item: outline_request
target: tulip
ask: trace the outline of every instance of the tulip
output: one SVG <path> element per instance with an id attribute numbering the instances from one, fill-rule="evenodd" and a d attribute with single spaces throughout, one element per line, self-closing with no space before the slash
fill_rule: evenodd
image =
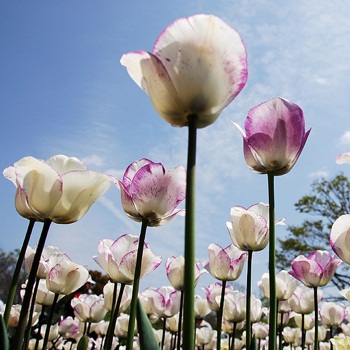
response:
<path id="1" fill-rule="evenodd" d="M 107 310 L 104 305 L 104 299 L 102 295 L 99 296 L 91 294 L 82 294 L 76 297 L 71 300 L 71 305 L 73 309 L 75 317 L 82 322 L 92 322 L 96 323 L 101 321 L 107 313 Z"/>
<path id="2" fill-rule="evenodd" d="M 200 319 L 202 319 L 211 312 L 210 308 L 209 308 L 207 300 L 198 295 L 195 295 L 194 308 L 195 318 Z"/>
<path id="3" fill-rule="evenodd" d="M 336 269 L 342 261 L 334 257 L 326 251 L 316 250 L 308 255 L 307 257 L 301 255 L 294 259 L 292 263 L 292 270 L 288 272 L 294 277 L 300 281 L 305 285 L 309 287 L 314 287 L 325 286 L 333 277 Z"/>
<path id="4" fill-rule="evenodd" d="M 16 208 L 20 215 L 28 218 L 28 210 L 37 221 L 51 220 L 56 223 L 65 224 L 72 223 L 82 218 L 94 202 L 107 191 L 110 185 L 110 181 L 108 176 L 94 171 L 87 170 L 84 164 L 76 158 L 71 158 L 61 155 L 57 155 L 44 161 L 31 157 L 27 157 L 23 158 L 10 167 L 4 170 L 5 177 L 12 181 L 17 188 L 16 199 Z"/>
<path id="5" fill-rule="evenodd" d="M 197 115 L 197 127 L 201 128 L 212 124 L 218 117 L 224 108 L 235 98 L 245 85 L 247 78 L 246 50 L 240 36 L 234 29 L 218 18 L 212 15 L 197 15 L 186 18 L 182 18 L 169 25 L 159 36 L 151 53 L 144 51 L 129 53 L 122 56 L 121 64 L 126 67 L 130 76 L 149 96 L 157 113 L 173 126 L 187 126 L 190 118 Z"/>
<path id="6" fill-rule="evenodd" d="M 246 296 L 242 292 L 236 291 L 231 291 L 227 293 L 226 293 L 225 297 L 224 310 L 224 318 L 229 321 L 233 323 L 239 323 L 245 320 L 246 308 Z"/>
<path id="7" fill-rule="evenodd" d="M 51 255 L 54 255 L 63 259 L 66 258 L 69 260 L 68 256 L 65 253 L 61 252 L 59 248 L 51 246 L 45 246 L 43 249 L 39 263 L 39 266 L 36 273 L 36 277 L 40 279 L 45 279 L 47 274 L 47 266 L 49 259 Z M 30 272 L 36 251 L 34 250 L 29 246 L 28 245 L 25 255 L 25 268 L 28 273 Z"/>
<path id="8" fill-rule="evenodd" d="M 166 272 L 167 277 L 172 286 L 177 290 L 183 291 L 184 286 L 184 271 L 185 261 L 183 256 L 179 256 L 177 257 L 173 256 L 168 258 L 165 264 Z M 197 285 L 200 276 L 206 272 L 205 270 L 200 270 L 199 260 L 196 260 L 194 265 L 195 277 L 195 285 Z"/>
<path id="9" fill-rule="evenodd" d="M 346 311 L 343 305 L 332 302 L 324 302 L 321 306 L 319 312 L 322 324 L 326 327 L 328 327 L 339 326 L 343 321 L 346 317 Z"/>
<path id="10" fill-rule="evenodd" d="M 202 287 L 206 294 L 206 298 L 208 303 L 209 308 L 213 311 L 219 311 L 220 307 L 220 303 L 222 291 L 222 284 L 217 282 L 211 284 L 206 288 L 207 287 Z M 226 286 L 225 289 L 225 294 L 232 290 L 232 286 Z"/>
<path id="11" fill-rule="evenodd" d="M 36 303 L 37 303 L 41 305 L 49 306 L 53 304 L 55 293 L 52 292 L 47 289 L 46 282 L 45 280 L 39 280 L 39 283 L 36 295 Z"/>
<path id="12" fill-rule="evenodd" d="M 286 343 L 291 344 L 298 344 L 300 336 L 300 329 L 298 328 L 285 327 L 283 330 L 283 337 Z"/>
<path id="13" fill-rule="evenodd" d="M 307 314 L 303 315 L 299 314 L 295 314 L 294 317 L 295 324 L 296 324 L 298 328 L 299 328 L 303 331 L 305 330 L 307 331 L 312 329 L 315 325 L 315 321 L 314 314 Z M 303 317 L 304 319 L 304 328 L 302 324 L 303 322 Z"/>
<path id="14" fill-rule="evenodd" d="M 206 345 L 210 343 L 213 337 L 216 333 L 216 332 L 212 330 L 212 328 L 208 326 L 209 327 L 206 327 L 196 328 L 196 345 L 198 346 L 202 346 Z"/>
<path id="15" fill-rule="evenodd" d="M 156 163 L 144 158 L 129 165 L 124 174 L 122 181 L 118 181 L 116 184 L 119 188 L 121 192 L 121 198 L 123 209 L 130 218 L 138 222 L 145 220 L 148 226 L 159 226 L 169 222 L 176 214 L 184 212 L 176 208 L 185 197 L 186 179 L 186 171 L 182 166 L 178 166 L 167 172 L 161 163 Z"/>
<path id="16" fill-rule="evenodd" d="M 268 324 L 260 322 L 256 323 L 255 323 L 252 325 L 253 333 L 256 337 L 258 339 L 265 339 L 268 335 L 269 331 L 269 327 Z M 258 348 L 260 348 L 259 346 Z"/>
<path id="17" fill-rule="evenodd" d="M 59 325 L 57 324 L 50 326 L 49 336 L 48 340 L 51 341 L 55 340 L 58 336 L 59 330 Z M 40 333 L 43 338 L 46 332 L 47 326 L 46 324 L 45 324 L 41 326 Z"/>
<path id="18" fill-rule="evenodd" d="M 294 278 L 286 271 L 282 269 L 276 276 L 276 296 L 278 301 L 286 300 L 291 297 L 296 287 L 297 287 L 298 281 Z M 263 292 L 266 298 L 270 298 L 269 277 L 269 273 L 264 273 L 261 280 L 257 282 L 259 287 Z"/>
<path id="19" fill-rule="evenodd" d="M 341 216 L 336 220 L 332 226 L 330 238 L 330 244 L 333 250 L 341 260 L 350 265 L 350 214 L 346 214 Z"/>
<path id="20" fill-rule="evenodd" d="M 223 248 L 216 244 L 214 243 L 209 245 L 208 250 L 209 259 L 203 261 L 204 268 L 214 277 L 219 280 L 224 281 L 233 281 L 237 279 L 240 275 L 243 269 L 244 263 L 247 258 L 247 253 L 243 252 L 232 244 L 225 248 Z"/>
<path id="21" fill-rule="evenodd" d="M 149 301 L 151 305 L 151 308 L 154 314 L 155 314 L 159 317 L 164 318 L 172 317 L 179 312 L 180 304 L 180 292 L 171 287 L 164 286 L 159 288 L 150 290 L 150 296 Z"/>
<path id="22" fill-rule="evenodd" d="M 337 164 L 341 164 L 350 163 L 350 153 L 348 152 L 349 153 L 344 153 L 336 156 L 336 162 Z"/>
<path id="23" fill-rule="evenodd" d="M 259 322 L 262 316 L 263 311 L 262 308 L 262 304 L 261 300 L 257 298 L 253 295 L 251 295 L 251 302 L 250 319 L 251 323 Z"/>
<path id="24" fill-rule="evenodd" d="M 107 282 L 103 289 L 104 300 L 105 308 L 108 310 L 112 310 L 113 306 L 113 296 L 115 285 L 115 283 L 109 282 Z M 119 308 L 119 312 L 124 313 L 128 308 L 130 304 L 131 300 L 132 286 L 128 285 L 125 285 L 124 288 Z M 120 285 L 117 285 L 117 288 L 116 299 L 118 299 L 120 291 L 121 290 Z"/>
<path id="25" fill-rule="evenodd" d="M 334 350 L 346 350 L 350 348 L 350 336 L 340 337 L 342 336 L 337 336 L 329 340 L 332 342 Z"/>
<path id="26" fill-rule="evenodd" d="M 341 295 L 349 301 L 350 301 L 350 288 L 346 288 L 348 289 L 344 289 L 339 292 Z"/>
<path id="27" fill-rule="evenodd" d="M 89 277 L 89 273 L 86 268 L 71 261 L 67 259 L 62 260 L 58 260 L 52 255 L 48 261 L 46 282 L 48 290 L 49 290 L 56 294 L 61 294 L 68 295 L 77 290 L 84 285 L 87 281 Z"/>
<path id="28" fill-rule="evenodd" d="M 129 315 L 127 314 L 122 313 L 118 318 L 117 321 L 115 328 L 115 332 L 114 333 L 117 337 L 122 338 L 126 338 L 128 334 Z M 136 333 L 137 329 L 136 326 L 135 326 L 134 330 Z"/>
<path id="29" fill-rule="evenodd" d="M 305 132 L 305 122 L 302 109 L 297 105 L 283 98 L 274 98 L 259 105 L 251 109 L 248 114 L 245 124 L 245 132 L 238 124 L 234 123 L 243 136 L 244 152 L 245 159 L 249 168 L 254 171 L 263 174 L 271 173 L 275 175 L 283 175 L 289 172 L 295 164 L 301 153 L 311 130 Z"/>
<path id="30" fill-rule="evenodd" d="M 288 301 L 291 308 L 295 313 L 302 314 L 311 314 L 314 310 L 314 294 L 313 290 L 303 285 L 298 285 L 293 294 Z M 318 302 L 320 302 L 323 294 L 322 290 L 318 289 L 317 292 L 317 296 Z"/>
<path id="31" fill-rule="evenodd" d="M 246 251 L 259 251 L 265 248 L 269 241 L 269 216 L 268 205 L 263 203 L 258 203 L 251 206 L 246 209 L 239 206 L 231 207 L 230 216 L 231 221 L 226 223 L 231 238 L 234 245 L 240 249 Z M 284 219 L 283 219 L 276 222 L 276 224 L 284 225 Z"/>
<path id="32" fill-rule="evenodd" d="M 137 253 L 139 242 L 139 237 L 128 234 L 124 234 L 114 241 L 106 239 L 100 241 L 98 247 L 98 254 L 100 255 L 94 257 L 95 262 L 101 266 L 112 281 L 124 284 L 132 284 L 134 280 L 134 276 L 136 264 Z M 142 259 L 140 278 L 154 271 L 161 264 L 161 257 L 153 255 L 154 254 L 145 242 Z"/>
<path id="33" fill-rule="evenodd" d="M 79 322 L 78 319 L 68 316 L 67 318 L 63 319 L 59 322 L 59 334 L 66 338 L 76 338 L 79 332 L 78 326 Z"/>

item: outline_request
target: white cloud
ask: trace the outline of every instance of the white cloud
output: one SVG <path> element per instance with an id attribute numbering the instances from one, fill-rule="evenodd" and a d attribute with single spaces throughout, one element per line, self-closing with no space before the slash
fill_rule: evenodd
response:
<path id="1" fill-rule="evenodd" d="M 340 144 L 345 145 L 349 145 L 350 143 L 350 131 L 346 131 L 339 139 Z"/>
<path id="2" fill-rule="evenodd" d="M 105 157 L 102 157 L 95 154 L 94 154 L 84 157 L 81 159 L 88 167 L 93 166 L 102 167 L 105 163 Z"/>
<path id="3" fill-rule="evenodd" d="M 329 176 L 329 172 L 325 170 L 318 170 L 320 171 L 313 172 L 309 174 L 308 173 L 308 177 L 313 178 L 311 179 L 326 178 Z"/>

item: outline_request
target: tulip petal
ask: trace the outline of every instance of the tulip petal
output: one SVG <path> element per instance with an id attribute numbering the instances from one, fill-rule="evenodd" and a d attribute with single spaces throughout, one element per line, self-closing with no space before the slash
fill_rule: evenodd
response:
<path id="1" fill-rule="evenodd" d="M 77 170 L 86 170 L 86 167 L 83 162 L 81 162 L 78 158 L 74 157 L 68 157 L 64 155 L 56 155 L 46 160 L 46 164 L 47 164 L 59 174 L 61 175 L 67 172 Z"/>
<path id="2" fill-rule="evenodd" d="M 336 220 L 332 226 L 330 238 L 330 243 L 333 250 L 342 260 L 348 264 L 350 264 L 350 214 L 346 214 L 341 216 Z"/>
<path id="3" fill-rule="evenodd" d="M 94 171 L 72 171 L 62 175 L 63 184 L 64 184 L 63 194 L 60 200 L 49 216 L 52 221 L 58 223 L 72 223 L 82 218 L 95 201 L 107 191 L 111 184 L 111 182 L 108 176 Z"/>
<path id="4" fill-rule="evenodd" d="M 186 111 L 178 97 L 178 94 L 168 73 L 161 60 L 154 55 L 145 51 L 141 51 L 122 55 L 121 64 L 127 68 L 129 74 L 138 85 L 149 95 L 153 105 L 159 115 L 172 124 L 179 126 L 183 126 L 183 115 Z"/>

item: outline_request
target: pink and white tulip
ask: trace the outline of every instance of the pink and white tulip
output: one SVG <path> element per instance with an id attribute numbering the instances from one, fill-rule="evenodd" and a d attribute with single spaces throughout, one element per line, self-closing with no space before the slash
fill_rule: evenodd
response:
<path id="1" fill-rule="evenodd" d="M 206 288 L 207 287 L 202 287 L 206 294 L 206 298 L 208 303 L 209 308 L 213 311 L 219 311 L 220 307 L 221 294 L 222 290 L 222 284 L 217 282 L 216 283 L 212 283 Z M 231 291 L 232 291 L 232 287 L 230 286 L 226 286 L 225 289 L 225 294 Z"/>
<path id="2" fill-rule="evenodd" d="M 71 300 L 71 305 L 73 309 L 75 317 L 82 322 L 90 322 L 97 323 L 101 321 L 107 313 L 107 309 L 105 307 L 104 303 L 104 299 L 102 295 L 98 296 L 93 294 L 82 294 L 76 297 Z"/>
<path id="3" fill-rule="evenodd" d="M 166 272 L 167 277 L 172 286 L 177 290 L 184 290 L 184 272 L 185 260 L 183 256 L 179 256 L 177 257 L 173 256 L 168 258 L 165 264 Z M 195 280 L 195 287 L 197 284 L 199 279 L 202 274 L 206 273 L 206 271 L 200 269 L 199 261 L 195 260 L 194 270 Z"/>
<path id="4" fill-rule="evenodd" d="M 178 166 L 168 172 L 161 163 L 155 163 L 147 159 L 143 158 L 129 165 L 124 174 L 122 181 L 118 180 L 116 184 L 119 188 L 121 192 L 121 200 L 123 208 L 127 215 L 133 220 L 139 222 L 146 220 L 148 226 L 161 226 L 168 222 L 178 214 L 185 211 L 175 208 L 184 200 L 186 193 L 186 171 L 182 166 Z"/>
<path id="5" fill-rule="evenodd" d="M 317 250 L 309 254 L 307 257 L 301 255 L 293 260 L 291 265 L 293 269 L 289 273 L 308 287 L 315 287 L 324 286 L 330 282 L 333 277 L 337 267 L 341 264 L 341 260 L 336 258 L 326 251 Z"/>
<path id="6" fill-rule="evenodd" d="M 283 270 L 276 274 L 276 297 L 278 301 L 286 300 L 290 298 L 297 286 L 298 282 L 295 278 L 293 278 L 287 271 Z M 270 290 L 269 275 L 268 273 L 264 273 L 261 280 L 257 282 L 260 289 L 261 289 L 265 296 L 265 297 L 270 298 Z"/>
<path id="7" fill-rule="evenodd" d="M 239 278 L 243 269 L 245 260 L 246 261 L 248 254 L 242 251 L 238 248 L 232 244 L 224 248 L 223 248 L 217 244 L 213 243 L 209 245 L 208 250 L 209 259 L 203 261 L 203 265 L 206 270 L 215 278 L 222 281 L 233 281 Z"/>
<path id="8" fill-rule="evenodd" d="M 206 127 L 214 122 L 226 106 L 235 98 L 245 85 L 247 78 L 247 64 L 245 47 L 239 34 L 232 28 L 220 19 L 212 15 L 195 15 L 187 18 L 182 18 L 169 25 L 160 35 L 156 41 L 152 53 L 144 51 L 134 52 L 123 55 L 121 59 L 121 64 L 126 67 L 131 78 L 148 94 L 157 113 L 173 126 L 188 126 L 189 118 L 197 116 L 197 128 Z"/>
<path id="9" fill-rule="evenodd" d="M 332 226 L 331 231 L 330 240 L 330 244 L 333 250 L 341 260 L 350 265 L 350 214 L 346 214 L 341 216 L 336 220 Z"/>
<path id="10" fill-rule="evenodd" d="M 112 310 L 113 302 L 113 296 L 115 285 L 115 283 L 109 282 L 107 282 L 103 289 L 104 301 L 105 306 L 107 310 Z M 128 308 L 130 306 L 132 294 L 132 286 L 128 285 L 125 285 L 124 288 L 119 309 L 119 313 L 124 313 Z M 116 296 L 116 300 L 118 300 L 120 291 L 120 284 L 117 284 L 116 289 L 117 287 Z"/>
<path id="11" fill-rule="evenodd" d="M 262 174 L 271 173 L 275 175 L 282 175 L 288 173 L 296 163 L 303 149 L 311 130 L 305 132 L 305 122 L 302 109 L 297 105 L 283 98 L 273 98 L 251 109 L 249 112 L 244 125 L 245 131 L 238 125 L 234 123 L 242 135 L 245 160 L 249 168 L 254 171 Z"/>
<path id="12" fill-rule="evenodd" d="M 178 313 L 180 309 L 180 291 L 175 290 L 173 287 L 168 286 L 164 286 L 156 289 L 150 289 L 150 296 L 149 300 L 152 310 L 154 314 L 161 318 L 166 318 L 171 317 Z"/>
<path id="13" fill-rule="evenodd" d="M 309 314 L 314 312 L 314 291 L 308 287 L 304 285 L 298 285 L 293 294 L 288 301 L 291 308 L 295 313 L 302 314 Z M 323 293 L 321 289 L 318 289 L 317 292 L 318 299 L 318 303 L 321 301 Z"/>
<path id="14" fill-rule="evenodd" d="M 246 209 L 240 206 L 232 207 L 230 211 L 230 221 L 226 223 L 232 242 L 239 249 L 246 251 L 259 251 L 264 249 L 267 245 L 269 241 L 269 205 L 262 203 L 258 203 L 251 206 Z M 278 224 L 284 224 L 282 219 L 275 223 Z"/>
<path id="15" fill-rule="evenodd" d="M 107 191 L 111 183 L 109 176 L 93 171 L 89 171 L 83 163 L 76 158 L 57 155 L 45 161 L 30 157 L 23 158 L 17 162 L 11 167 L 6 168 L 3 173 L 6 178 L 13 182 L 17 189 L 15 200 L 16 208 L 19 214 L 29 219 L 34 219 L 38 221 L 50 220 L 56 223 L 67 224 L 77 221 L 83 217 L 95 201 Z"/>
<path id="16" fill-rule="evenodd" d="M 61 294 L 68 295 L 77 290 L 84 285 L 87 281 L 89 277 L 89 273 L 86 268 L 71 261 L 67 259 L 62 259 L 51 256 L 48 262 L 47 270 L 46 283 L 48 290 L 49 290 L 56 294 Z"/>
<path id="17" fill-rule="evenodd" d="M 246 316 L 246 296 L 242 292 L 236 291 L 231 291 L 227 293 L 226 292 L 223 312 L 224 318 L 232 323 L 239 323 L 245 320 Z"/>
<path id="18" fill-rule="evenodd" d="M 98 247 L 98 254 L 100 255 L 94 257 L 95 262 L 102 267 L 109 278 L 114 282 L 126 284 L 132 284 L 134 280 L 134 276 L 136 265 L 137 253 L 139 241 L 139 237 L 128 234 L 125 234 L 114 241 L 106 239 L 100 241 Z M 161 264 L 161 257 L 155 255 L 149 247 L 147 243 L 144 243 L 144 248 L 142 258 L 142 262 L 140 276 L 141 277 L 145 276 L 155 270 Z"/>
<path id="19" fill-rule="evenodd" d="M 319 314 L 321 319 L 322 324 L 326 327 L 333 326 L 338 326 L 343 322 L 346 317 L 347 313 L 345 308 L 342 304 L 333 302 L 324 302 L 321 306 L 319 310 Z"/>
<path id="20" fill-rule="evenodd" d="M 336 163 L 339 164 L 349 164 L 350 162 L 350 152 L 345 153 L 341 154 L 340 154 L 336 156 Z"/>

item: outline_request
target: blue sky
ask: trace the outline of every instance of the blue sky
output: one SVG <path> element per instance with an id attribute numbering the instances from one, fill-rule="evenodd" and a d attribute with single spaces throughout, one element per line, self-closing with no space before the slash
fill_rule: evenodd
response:
<path id="1" fill-rule="evenodd" d="M 197 257 L 201 260 L 207 257 L 207 247 L 211 243 L 227 246 L 230 240 L 225 224 L 229 217 L 230 208 L 235 205 L 249 206 L 260 201 L 267 202 L 267 178 L 250 172 L 243 160 L 241 137 L 229 121 L 233 120 L 242 125 L 249 109 L 262 102 L 276 96 L 282 96 L 300 105 L 304 111 L 307 128 L 313 128 L 300 160 L 290 173 L 276 179 L 276 209 L 278 218 L 286 217 L 289 224 L 296 225 L 306 217 L 294 212 L 294 203 L 303 195 L 309 193 L 311 181 L 320 176 L 331 177 L 342 171 L 349 176 L 350 166 L 334 164 L 336 155 L 350 150 L 349 85 L 350 67 L 349 24 L 350 2 L 336 0 L 332 2 L 308 0 L 283 2 L 275 0 L 197 1 L 77 1 L 50 1 L 1 1 L 0 6 L 0 114 L 1 170 L 28 154 L 44 160 L 58 153 L 77 157 L 85 161 L 89 168 L 121 177 L 126 167 L 135 160 L 145 157 L 164 164 L 169 169 L 179 164 L 186 165 L 187 128 L 172 128 L 157 115 L 147 95 L 133 82 L 119 62 L 122 54 L 143 49 L 151 51 L 158 34 L 169 24 L 178 18 L 200 13 L 215 14 L 223 19 L 240 33 L 247 48 L 249 76 L 246 87 L 212 126 L 198 131 L 197 180 Z M 139 235 L 139 225 L 127 218 L 121 208 L 118 188 L 111 188 L 105 196 L 97 202 L 82 220 L 72 225 L 53 225 L 47 243 L 58 246 L 77 262 L 91 269 L 99 268 L 91 257 L 97 254 L 97 243 L 104 238 L 114 239 L 125 233 Z M 143 287 L 167 285 L 163 264 L 168 256 L 183 254 L 183 218 L 178 217 L 166 226 L 149 229 L 146 239 L 155 253 L 163 257 L 162 268 L 143 280 Z M 17 214 L 14 207 L 15 187 L 7 180 L 0 177 L 1 217 L 0 247 L 6 251 L 20 247 L 28 222 Z M 267 251 L 255 254 L 254 283 L 267 271 Z M 214 281 L 210 276 L 204 276 L 198 286 L 205 286 Z M 35 247 L 40 230 L 38 224 L 30 244 Z M 286 235 L 286 229 L 278 227 L 277 235 Z M 238 283 L 245 284 L 243 275 Z"/>

